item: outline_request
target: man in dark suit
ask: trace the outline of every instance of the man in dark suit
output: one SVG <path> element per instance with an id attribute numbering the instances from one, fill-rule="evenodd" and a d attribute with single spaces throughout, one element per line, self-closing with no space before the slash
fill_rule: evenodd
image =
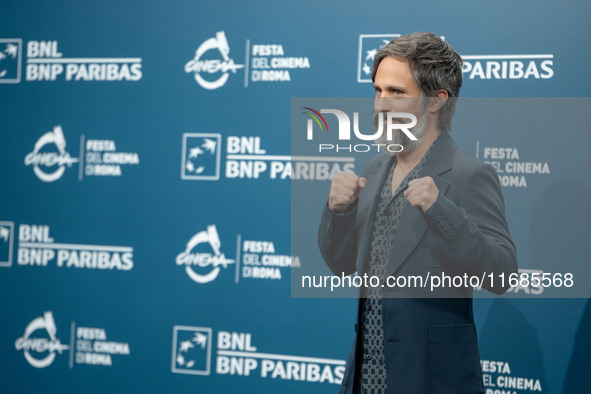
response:
<path id="1" fill-rule="evenodd" d="M 414 33 L 394 40 L 381 49 L 375 57 L 372 76 L 376 93 L 375 113 L 402 112 L 415 114 L 419 122 L 411 131 L 418 139 L 414 141 L 400 131 L 394 133 L 391 140 L 380 142 L 401 144 L 404 150 L 395 154 L 384 153 L 371 159 L 361 176 L 342 172 L 333 178 L 327 205 L 323 212 L 318 236 L 320 249 L 328 265 L 336 275 L 365 274 L 378 277 L 381 284 L 390 276 L 430 275 L 473 276 L 511 274 L 517 271 L 516 253 L 506 223 L 503 200 L 497 175 L 492 167 L 479 161 L 456 146 L 449 132 L 462 81 L 462 60 L 449 44 L 431 33 Z M 406 293 L 395 287 L 379 286 L 363 289 L 360 298 L 355 340 L 343 379 L 341 393 L 483 393 L 483 386 L 477 339 L 472 310 L 471 287 L 447 289 L 437 296 L 410 290 Z M 482 286 L 495 293 L 504 293 L 509 284 L 485 280 Z"/>

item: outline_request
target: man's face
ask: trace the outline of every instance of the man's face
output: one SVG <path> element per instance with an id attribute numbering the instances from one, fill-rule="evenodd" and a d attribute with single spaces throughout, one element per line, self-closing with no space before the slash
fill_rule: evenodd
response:
<path id="1" fill-rule="evenodd" d="M 424 134 L 428 125 L 428 121 L 425 109 L 421 108 L 421 104 L 427 104 L 421 100 L 421 92 L 414 80 L 408 64 L 393 57 L 386 57 L 380 62 L 375 76 L 374 89 L 376 93 L 374 104 L 375 115 L 374 116 L 374 123 L 377 129 L 378 114 L 381 112 L 404 112 L 414 114 L 418 119 L 417 125 L 410 130 L 418 139 L 418 141 L 412 141 L 402 132 L 398 130 L 394 132 L 390 141 L 386 141 L 386 126 L 384 123 L 382 136 L 376 141 L 379 143 L 391 144 L 392 143 L 402 145 L 404 154 L 414 150 L 421 144 L 421 138 Z M 408 119 L 398 119 L 394 121 L 401 123 L 408 122 Z M 383 116 L 384 122 L 388 116 Z"/>

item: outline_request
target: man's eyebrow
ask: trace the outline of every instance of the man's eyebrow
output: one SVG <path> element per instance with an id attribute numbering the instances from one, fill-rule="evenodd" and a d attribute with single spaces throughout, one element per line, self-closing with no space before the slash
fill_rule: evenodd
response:
<path id="1" fill-rule="evenodd" d="M 386 85 L 385 87 L 381 87 L 374 83 L 373 86 L 374 89 L 390 90 L 397 90 L 399 91 L 406 92 L 406 88 L 403 87 L 399 85 Z"/>

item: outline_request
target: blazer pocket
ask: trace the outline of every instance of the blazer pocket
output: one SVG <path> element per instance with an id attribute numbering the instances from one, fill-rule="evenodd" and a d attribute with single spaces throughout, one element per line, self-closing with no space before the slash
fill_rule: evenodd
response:
<path id="1" fill-rule="evenodd" d="M 445 394 L 470 393 L 484 393 L 478 348 L 476 329 L 474 324 L 461 324 L 459 325 L 435 325 L 426 327 L 426 334 L 430 385 L 431 393 Z"/>
<path id="2" fill-rule="evenodd" d="M 410 256 L 409 261 L 416 265 L 423 267 L 436 268 L 442 268 L 448 266 L 453 263 L 450 259 L 447 259 L 443 253 L 439 249 L 432 237 L 427 236 Z"/>

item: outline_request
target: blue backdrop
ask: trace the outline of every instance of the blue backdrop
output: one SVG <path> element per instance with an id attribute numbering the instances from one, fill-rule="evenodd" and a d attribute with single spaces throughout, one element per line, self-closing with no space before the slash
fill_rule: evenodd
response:
<path id="1" fill-rule="evenodd" d="M 412 2 L 234 2 L 144 1 L 52 2 L 5 0 L 0 18 L 0 167 L 0 315 L 0 391 L 9 393 L 52 392 L 126 393 L 337 392 L 353 336 L 356 300 L 291 298 L 290 268 L 307 264 L 291 252 L 291 177 L 281 175 L 290 161 L 291 97 L 370 97 L 373 93 L 368 74 L 376 48 L 398 35 L 427 30 L 444 37 L 465 58 L 463 97 L 587 97 L 591 91 L 591 80 L 584 75 L 591 58 L 588 48 L 591 7 L 584 1 Z M 583 252 L 590 215 L 591 182 L 586 170 L 591 164 L 585 150 L 591 140 L 583 124 L 542 133 L 525 124 L 518 133 L 486 127 L 468 131 L 458 126 L 452 133 L 460 146 L 499 169 L 510 228 L 519 252 L 520 269 L 539 270 L 589 260 Z M 532 289 L 520 289 L 525 299 L 498 298 L 474 301 L 486 393 L 588 392 L 591 314 L 588 299 L 547 299 Z M 513 170 L 515 163 L 530 163 L 549 168 L 541 173 Z M 304 180 L 328 191 L 329 180 L 319 177 Z"/>

